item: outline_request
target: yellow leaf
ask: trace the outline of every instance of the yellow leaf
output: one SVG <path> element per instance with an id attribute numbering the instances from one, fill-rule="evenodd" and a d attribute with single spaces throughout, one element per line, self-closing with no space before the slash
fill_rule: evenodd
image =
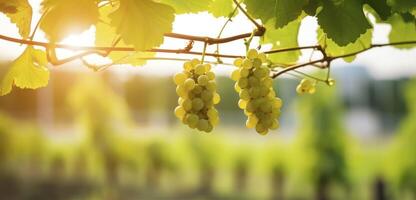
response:
<path id="1" fill-rule="evenodd" d="M 40 25 L 41 28 L 45 33 L 47 37 L 50 41 L 59 41 L 71 34 L 76 34 L 86 30 L 97 22 L 99 17 L 97 1 L 95 0 L 45 0 L 42 4 L 42 11 L 45 15 Z"/>
<path id="2" fill-rule="evenodd" d="M 109 20 L 108 16 L 113 10 L 113 6 L 105 6 L 100 9 L 100 15 L 101 17 L 99 21 L 96 26 L 96 35 L 95 42 L 97 46 L 112 46 L 113 40 L 120 36 L 116 33 L 116 29 L 109 24 L 110 18 Z M 135 66 L 141 66 L 146 64 L 146 60 L 142 58 L 154 57 L 155 53 L 151 52 L 137 52 L 139 51 L 131 52 L 120 52 L 116 51 L 109 53 L 109 57 L 114 63 L 121 64 L 129 64 Z M 119 47 L 125 47 L 127 46 L 123 40 L 121 40 L 114 46 Z"/>
<path id="3" fill-rule="evenodd" d="M 0 95 L 2 96 L 8 94 L 12 90 L 12 86 L 14 85 L 20 88 L 24 88 L 35 89 L 46 86 L 48 84 L 49 76 L 49 72 L 46 66 L 48 62 L 44 51 L 35 49 L 31 46 L 28 46 L 21 56 L 14 61 L 1 79 L 0 90 Z"/>
<path id="4" fill-rule="evenodd" d="M 16 24 L 19 30 L 19 34 L 24 38 L 28 37 L 30 33 L 32 16 L 32 8 L 28 2 L 27 0 L 0 0 L 0 11 L 5 13 L 10 19 L 12 23 Z"/>
<path id="5" fill-rule="evenodd" d="M 111 24 L 121 36 L 124 42 L 129 45 L 133 45 L 138 50 L 146 50 L 161 45 L 163 42 L 164 33 L 171 32 L 173 20 L 174 20 L 174 9 L 167 5 L 155 2 L 152 0 L 120 0 L 120 4 L 117 10 L 110 14 Z"/>

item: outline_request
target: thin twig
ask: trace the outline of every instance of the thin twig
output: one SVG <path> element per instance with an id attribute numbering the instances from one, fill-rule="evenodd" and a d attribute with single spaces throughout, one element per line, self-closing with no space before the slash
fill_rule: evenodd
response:
<path id="1" fill-rule="evenodd" d="M 244 8 L 243 9 L 241 5 L 237 0 L 233 0 L 236 5 L 245 16 L 255 25 L 258 30 L 266 31 L 265 30 L 265 28 L 260 24 L 252 17 L 248 13 Z"/>

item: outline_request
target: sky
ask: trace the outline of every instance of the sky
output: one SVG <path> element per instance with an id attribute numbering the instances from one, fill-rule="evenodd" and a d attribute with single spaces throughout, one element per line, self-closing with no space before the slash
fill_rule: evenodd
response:
<path id="1" fill-rule="evenodd" d="M 333 63 L 334 68 L 343 67 L 350 67 L 353 65 L 361 65 L 366 67 L 372 76 L 379 79 L 391 79 L 412 76 L 416 75 L 416 48 L 412 50 L 400 50 L 389 47 L 376 48 L 361 54 L 357 58 L 353 63 L 346 63 L 342 60 L 338 60 Z M 226 20 L 225 18 L 215 18 L 207 13 L 192 14 L 177 15 L 173 27 L 173 32 L 192 35 L 216 37 L 219 31 Z M 164 61 L 157 60 L 149 61 L 144 67 L 118 66 L 114 66 L 108 69 L 122 75 L 135 74 L 137 73 L 151 75 L 171 75 L 180 71 L 183 63 L 176 61 Z M 300 46 L 316 44 L 316 33 L 317 23 L 315 18 L 308 17 L 303 20 L 300 30 L 298 39 Z M 254 26 L 246 18 L 243 14 L 238 14 L 227 27 L 223 34 L 224 37 L 253 31 Z M 18 57 L 25 47 L 18 44 L 0 40 L 0 59 L 5 60 L 12 60 Z M 74 45 L 94 45 L 94 37 L 95 29 L 92 27 L 79 35 L 73 35 L 61 42 Z M 220 46 L 220 52 L 226 54 L 232 54 L 243 55 L 245 50 L 243 40 L 239 40 Z M 18 38 L 17 28 L 2 14 L 0 14 L 0 34 Z M 373 43 L 384 43 L 388 42 L 389 25 L 376 25 L 374 28 L 373 39 Z M 164 43 L 160 48 L 165 48 L 176 49 L 185 47 L 188 41 L 168 38 L 166 38 Z M 29 0 L 34 10 L 32 25 L 35 24 L 40 17 L 39 10 L 39 0 Z M 212 68 L 219 74 L 229 74 L 233 68 L 229 66 L 219 65 Z M 63 70 L 87 70 L 83 67 L 70 63 L 59 68 Z M 192 58 L 196 56 L 157 53 L 157 57 Z M 96 56 L 88 57 L 89 61 L 102 63 L 108 60 Z M 312 51 L 304 50 L 300 62 L 308 60 Z M 64 57 L 69 56 L 75 52 L 68 51 L 58 51 L 58 57 Z M 39 30 L 36 35 L 35 40 L 40 41 L 46 41 L 43 33 Z M 196 51 L 202 51 L 203 44 L 197 42 L 192 50 Z M 215 44 L 208 47 L 207 52 L 213 52 L 215 49 Z M 252 46 L 256 47 L 257 39 L 253 41 Z M 262 50 L 268 50 L 270 46 L 264 46 Z M 228 63 L 233 63 L 230 59 L 223 60 Z M 206 59 L 216 61 L 211 58 Z"/>

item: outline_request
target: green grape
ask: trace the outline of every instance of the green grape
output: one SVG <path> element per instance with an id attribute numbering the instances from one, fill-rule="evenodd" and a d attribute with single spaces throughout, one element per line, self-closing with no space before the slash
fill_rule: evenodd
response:
<path id="1" fill-rule="evenodd" d="M 232 79 L 237 82 L 234 87 L 239 94 L 240 99 L 238 103 L 239 108 L 244 109 L 244 114 L 248 117 L 245 125 L 249 128 L 254 128 L 258 133 L 263 135 L 267 134 L 269 130 L 275 129 L 279 127 L 278 122 L 278 118 L 280 115 L 280 109 L 282 105 L 281 99 L 276 97 L 276 93 L 272 87 L 273 85 L 273 80 L 269 77 L 270 73 L 270 69 L 265 65 L 268 62 L 267 57 L 263 52 L 259 54 L 256 50 L 252 49 L 247 52 L 247 58 L 242 60 L 240 59 L 235 61 L 235 63 L 243 67 L 239 69 L 239 76 L 233 74 Z"/>
<path id="2" fill-rule="evenodd" d="M 179 106 L 176 107 L 174 112 L 176 117 L 180 119 L 181 119 L 185 116 L 186 112 L 183 107 Z"/>
<path id="3" fill-rule="evenodd" d="M 258 68 L 262 66 L 262 61 L 259 59 L 257 58 L 253 60 L 253 67 Z"/>
<path id="4" fill-rule="evenodd" d="M 201 99 L 205 102 L 211 101 L 213 98 L 213 93 L 207 90 L 204 90 L 201 94 Z"/>
<path id="5" fill-rule="evenodd" d="M 207 85 L 206 86 L 207 90 L 211 91 L 215 91 L 217 88 L 216 82 L 214 81 L 209 81 Z"/>
<path id="6" fill-rule="evenodd" d="M 205 131 L 208 132 L 209 126 L 209 121 L 205 119 L 200 119 L 197 124 L 197 129 L 201 131 Z"/>
<path id="7" fill-rule="evenodd" d="M 186 99 L 181 103 L 183 104 L 181 104 L 185 111 L 190 111 L 192 108 L 192 100 L 188 99 Z"/>
<path id="8" fill-rule="evenodd" d="M 243 62 L 243 59 L 242 58 L 238 58 L 234 60 L 233 64 L 237 67 L 241 67 Z"/>
<path id="9" fill-rule="evenodd" d="M 191 61 L 187 62 L 185 62 L 183 66 L 183 67 L 186 72 L 190 72 L 193 68 L 193 65 Z"/>
<path id="10" fill-rule="evenodd" d="M 251 49 L 247 51 L 247 58 L 252 59 L 254 59 L 258 57 L 258 53 L 257 50 L 253 49 Z"/>
<path id="11" fill-rule="evenodd" d="M 267 63 L 267 58 L 266 54 L 262 53 L 261 52 L 258 56 L 258 57 L 261 61 L 263 63 Z"/>
<path id="12" fill-rule="evenodd" d="M 246 78 L 241 78 L 241 79 L 237 81 L 239 82 L 237 82 L 239 87 L 242 89 L 246 88 L 248 85 L 248 79 Z"/>
<path id="13" fill-rule="evenodd" d="M 249 69 L 253 67 L 253 62 L 252 64 L 251 60 L 248 59 L 244 59 L 242 63 L 242 67 L 245 68 Z"/>
<path id="14" fill-rule="evenodd" d="M 189 78 L 185 80 L 184 85 L 185 89 L 189 91 L 193 89 L 195 86 L 195 81 L 193 79 Z"/>
<path id="15" fill-rule="evenodd" d="M 238 84 L 238 83 L 237 81 L 234 85 L 234 90 L 239 93 L 241 90 L 241 89 Z"/>
<path id="16" fill-rule="evenodd" d="M 241 76 L 240 74 L 240 70 L 236 69 L 238 70 L 234 70 L 231 75 L 231 79 L 235 81 L 239 80 Z"/>
<path id="17" fill-rule="evenodd" d="M 200 75 L 202 76 L 199 76 L 197 80 L 199 85 L 204 86 L 208 84 L 209 80 L 208 76 L 204 75 Z"/>
<path id="18" fill-rule="evenodd" d="M 246 127 L 249 128 L 255 128 L 258 122 L 258 118 L 254 115 L 249 115 L 247 120 L 246 123 Z"/>
<path id="19" fill-rule="evenodd" d="M 203 89 L 203 87 L 199 85 L 196 85 L 192 91 L 192 93 L 196 94 L 197 95 L 202 93 Z"/>
<path id="20" fill-rule="evenodd" d="M 267 87 L 264 86 L 260 87 L 260 96 L 264 97 L 268 95 L 270 91 L 271 90 Z"/>
<path id="21" fill-rule="evenodd" d="M 257 78 L 253 76 L 252 76 L 248 78 L 249 84 L 251 87 L 255 87 L 259 85 L 260 84 L 260 80 Z"/>
<path id="22" fill-rule="evenodd" d="M 174 77 L 174 81 L 176 85 L 180 85 L 184 83 L 187 78 L 187 75 L 183 73 L 177 73 Z"/>
<path id="23" fill-rule="evenodd" d="M 245 109 L 247 105 L 247 101 L 240 99 L 238 103 L 239 108 L 244 109 Z"/>
<path id="24" fill-rule="evenodd" d="M 244 90 L 241 90 L 239 94 L 240 98 L 240 99 L 245 100 L 250 100 L 251 96 L 250 98 L 250 94 L 248 90 L 246 89 L 242 89 Z"/>
<path id="25" fill-rule="evenodd" d="M 250 73 L 249 69 L 243 68 L 240 70 L 240 76 L 244 78 L 246 78 L 249 74 Z"/>
<path id="26" fill-rule="evenodd" d="M 215 93 L 213 97 L 213 102 L 214 104 L 218 104 L 219 103 L 221 99 L 219 94 L 217 93 Z"/>
<path id="27" fill-rule="evenodd" d="M 208 71 L 206 75 L 208 76 L 209 80 L 214 80 L 216 76 L 215 77 L 215 73 L 214 73 L 210 71 L 209 72 Z"/>
<path id="28" fill-rule="evenodd" d="M 279 128 L 279 122 L 277 120 L 273 120 L 272 124 L 270 128 L 271 130 L 275 130 Z"/>
<path id="29" fill-rule="evenodd" d="M 327 82 L 328 85 L 330 86 L 334 86 L 336 82 L 334 79 L 330 78 L 329 78 Z"/>
<path id="30" fill-rule="evenodd" d="M 260 97 L 260 92 L 261 92 L 259 87 L 253 87 L 249 89 L 249 93 L 252 98 L 256 98 Z"/>
<path id="31" fill-rule="evenodd" d="M 273 82 L 272 78 L 268 77 L 266 77 L 263 81 L 264 86 L 267 87 L 272 87 L 273 83 Z"/>
<path id="32" fill-rule="evenodd" d="M 205 73 L 206 71 L 206 69 L 204 65 L 202 64 L 198 64 L 197 66 L 196 64 L 194 71 L 195 69 L 195 73 L 198 75 L 201 75 Z"/>
<path id="33" fill-rule="evenodd" d="M 185 118 L 185 123 L 189 125 L 191 127 L 196 127 L 197 123 L 198 125 L 199 117 L 197 115 L 193 114 L 187 114 Z"/>
<path id="34" fill-rule="evenodd" d="M 209 72 L 211 69 L 212 68 L 210 64 L 204 64 L 205 70 L 205 72 Z"/>
<path id="35" fill-rule="evenodd" d="M 181 105 L 185 99 L 181 97 L 179 97 L 178 100 L 178 104 Z"/>
<path id="36" fill-rule="evenodd" d="M 196 59 L 192 59 L 191 62 L 191 63 L 194 67 L 201 63 L 200 60 Z"/>
<path id="37" fill-rule="evenodd" d="M 210 108 L 207 112 L 207 116 L 210 118 L 218 118 L 218 111 L 216 109 L 212 108 Z"/>
<path id="38" fill-rule="evenodd" d="M 299 94 L 303 94 L 307 93 L 310 94 L 314 94 L 316 91 L 316 81 L 315 81 L 308 79 L 302 79 L 298 86 L 297 85 L 296 92 Z"/>
<path id="39" fill-rule="evenodd" d="M 188 95 L 186 88 L 185 89 L 184 85 L 179 85 L 178 87 L 177 85 L 176 92 L 179 97 L 185 98 L 189 96 Z"/>
<path id="40" fill-rule="evenodd" d="M 202 99 L 198 98 L 194 98 L 192 101 L 192 108 L 194 111 L 198 111 L 202 109 L 204 107 L 204 103 Z"/>

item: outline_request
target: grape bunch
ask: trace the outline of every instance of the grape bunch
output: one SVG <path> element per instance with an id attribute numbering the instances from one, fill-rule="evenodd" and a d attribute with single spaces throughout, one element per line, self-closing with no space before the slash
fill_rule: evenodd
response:
<path id="1" fill-rule="evenodd" d="M 245 59 L 239 58 L 234 61 L 234 65 L 239 68 L 232 72 L 231 77 L 236 82 L 235 89 L 239 94 L 240 99 L 238 105 L 242 110 L 243 108 L 245 114 L 248 118 L 246 122 L 246 128 L 254 128 L 260 134 L 264 135 L 268 133 L 269 129 L 273 130 L 279 127 L 278 117 L 280 116 L 280 109 L 282 105 L 281 99 L 276 97 L 276 94 L 272 86 L 273 82 L 269 75 L 270 75 L 270 69 L 263 63 L 267 63 L 267 56 L 263 53 L 258 53 L 254 48 L 248 51 Z"/>
<path id="2" fill-rule="evenodd" d="M 211 64 L 202 64 L 198 59 L 194 59 L 191 61 L 185 62 L 183 66 L 184 70 L 174 76 L 174 81 L 177 86 L 176 91 L 177 95 L 179 96 L 178 105 L 175 109 L 175 116 L 191 128 L 196 129 L 200 131 L 211 132 L 214 126 L 218 124 L 219 120 L 218 112 L 213 105 L 220 103 L 220 97 L 216 90 L 217 86 L 215 80 L 215 75 L 211 70 Z"/>
<path id="3" fill-rule="evenodd" d="M 316 81 L 315 81 L 308 79 L 302 79 L 298 86 L 297 85 L 296 92 L 299 94 L 306 94 L 306 93 L 310 94 L 314 94 L 316 91 Z"/>

